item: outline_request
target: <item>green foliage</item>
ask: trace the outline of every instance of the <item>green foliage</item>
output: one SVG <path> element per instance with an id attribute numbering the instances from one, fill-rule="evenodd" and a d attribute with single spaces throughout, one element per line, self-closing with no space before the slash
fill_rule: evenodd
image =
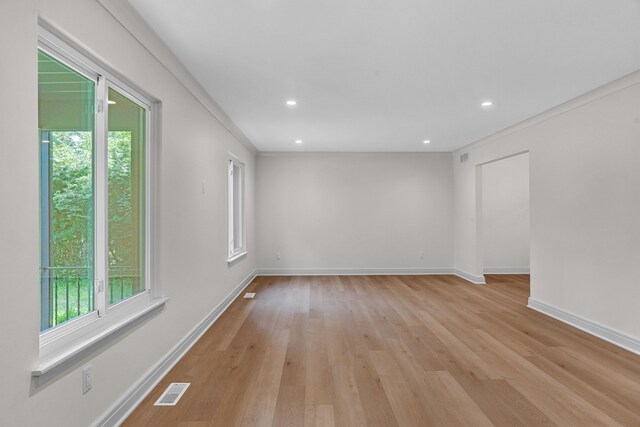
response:
<path id="1" fill-rule="evenodd" d="M 53 132 L 50 143 L 51 151 L 51 239 L 50 252 L 51 266 L 89 266 L 93 250 L 93 169 L 92 132 Z M 109 168 L 109 265 L 132 265 L 135 261 L 135 249 L 136 239 L 132 238 L 136 229 L 132 212 L 132 179 L 131 132 L 123 131 L 109 132 L 108 164 Z"/>
<path id="2" fill-rule="evenodd" d="M 93 252 L 93 199 L 92 195 L 93 177 L 92 171 L 93 167 L 92 132 L 51 132 L 50 147 L 51 212 L 50 255 L 50 265 L 67 267 L 74 266 L 87 266 Z"/>
<path id="3" fill-rule="evenodd" d="M 50 222 L 49 267 L 55 267 L 49 271 L 51 287 L 50 301 L 52 326 L 89 312 L 93 309 L 91 290 L 93 283 L 94 207 L 93 186 L 93 133 L 84 131 L 51 131 L 49 135 L 49 210 Z M 135 188 L 139 188 L 136 177 L 132 171 L 132 133 L 127 131 L 113 131 L 108 134 L 108 218 L 109 236 L 108 249 L 110 276 L 109 284 L 110 302 L 116 302 L 139 291 L 142 286 L 138 269 L 141 250 L 137 236 L 143 214 L 142 194 L 135 194 Z"/>
<path id="4" fill-rule="evenodd" d="M 136 239 L 131 239 L 135 229 L 132 208 L 132 178 L 132 159 L 131 132 L 119 131 L 109 132 L 109 153 L 108 157 L 109 171 L 109 265 L 135 265 L 135 247 Z"/>

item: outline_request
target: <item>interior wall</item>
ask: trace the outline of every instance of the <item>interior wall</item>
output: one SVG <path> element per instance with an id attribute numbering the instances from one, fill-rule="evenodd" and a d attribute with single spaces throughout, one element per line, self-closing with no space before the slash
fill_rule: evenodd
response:
<path id="1" fill-rule="evenodd" d="M 527 273 L 529 268 L 529 155 L 526 153 L 482 165 L 482 246 L 484 273 L 514 272 Z"/>
<path id="2" fill-rule="evenodd" d="M 258 156 L 257 170 L 258 266 L 262 269 L 360 269 L 451 268 L 453 251 L 452 240 L 452 171 L 450 154 L 348 154 L 279 154 Z"/>
<path id="3" fill-rule="evenodd" d="M 2 56 L 3 100 L 0 111 L 3 140 L 0 161 L 0 264 L 2 291 L 0 302 L 0 385 L 0 426 L 89 426 L 198 324 L 239 284 L 256 269 L 254 198 L 255 155 L 238 141 L 193 95 L 96 1 L 78 0 L 2 1 L 0 17 L 0 52 Z M 155 245 L 157 275 L 153 283 L 169 301 L 165 307 L 111 342 L 98 348 L 49 376 L 35 380 L 30 375 L 38 360 L 39 314 L 39 149 L 37 137 L 37 26 L 39 14 L 61 29 L 143 91 L 161 101 L 161 145 L 155 147 L 159 155 L 158 170 Z M 247 256 L 231 265 L 227 265 L 227 159 L 230 151 L 245 163 L 246 183 Z M 90 363 L 93 367 L 93 389 L 83 396 L 81 385 L 81 368 Z"/>
<path id="4" fill-rule="evenodd" d="M 637 284 L 640 267 L 640 193 L 637 189 L 640 177 L 640 71 L 630 75 L 500 133 L 454 153 L 455 211 L 455 266 L 474 275 L 482 275 L 482 263 L 478 252 L 476 223 L 477 165 L 526 151 L 530 153 L 531 298 L 535 300 L 636 339 L 640 339 L 640 319 L 638 308 L 640 288 Z M 458 157 L 465 152 L 469 154 L 469 160 L 461 163 Z"/>

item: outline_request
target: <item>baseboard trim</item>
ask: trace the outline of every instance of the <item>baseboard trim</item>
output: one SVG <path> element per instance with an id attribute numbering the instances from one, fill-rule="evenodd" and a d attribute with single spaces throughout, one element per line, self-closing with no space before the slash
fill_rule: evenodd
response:
<path id="1" fill-rule="evenodd" d="M 452 268 L 266 268 L 257 270 L 257 276 L 324 276 L 347 275 L 445 275 L 452 274 Z"/>
<path id="2" fill-rule="evenodd" d="M 495 275 L 504 274 L 530 274 L 530 267 L 488 267 L 484 269 L 484 274 L 497 274 Z"/>
<path id="3" fill-rule="evenodd" d="M 484 275 L 479 276 L 468 273 L 462 270 L 457 269 L 453 269 L 453 274 L 470 282 L 474 284 L 486 284 L 485 278 Z"/>
<path id="4" fill-rule="evenodd" d="M 528 304 L 529 308 L 551 317 L 622 348 L 636 354 L 640 355 L 640 340 L 631 336 L 571 313 L 529 297 Z"/>
<path id="5" fill-rule="evenodd" d="M 151 369 L 144 375 L 107 410 L 92 426 L 99 427 L 119 426 L 141 402 L 170 370 L 188 351 L 250 283 L 257 276 L 256 271 L 253 271 L 214 309 L 197 325 Z"/>
<path id="6" fill-rule="evenodd" d="M 486 284 L 484 276 L 478 276 L 472 275 L 461 270 L 450 268 L 320 268 L 316 269 L 310 268 L 266 268 L 257 270 L 257 276 L 323 276 L 346 275 L 454 275 L 466 280 L 474 284 Z"/>

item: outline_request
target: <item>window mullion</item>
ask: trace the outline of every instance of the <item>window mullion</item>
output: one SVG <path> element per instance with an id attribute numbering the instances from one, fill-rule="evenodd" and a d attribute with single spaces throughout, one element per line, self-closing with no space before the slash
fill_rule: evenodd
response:
<path id="1" fill-rule="evenodd" d="M 100 75 L 97 81 L 95 117 L 95 125 L 96 129 L 95 144 L 95 215 L 95 242 L 94 257 L 95 279 L 95 301 L 100 317 L 106 313 L 108 293 L 108 256 L 107 252 L 108 244 L 107 210 L 108 202 L 108 162 L 107 131 L 108 127 L 107 88 L 106 79 Z"/>

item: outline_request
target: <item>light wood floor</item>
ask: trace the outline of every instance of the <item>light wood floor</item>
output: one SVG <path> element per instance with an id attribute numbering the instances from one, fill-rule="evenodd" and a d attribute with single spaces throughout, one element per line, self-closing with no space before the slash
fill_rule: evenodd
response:
<path id="1" fill-rule="evenodd" d="M 526 308 L 529 291 L 528 276 L 489 276 L 488 285 L 478 287 L 451 276 L 347 276 L 339 277 L 260 277 L 247 290 L 258 294 L 254 300 L 238 299 L 153 391 L 127 420 L 125 426 L 348 426 L 542 426 L 640 426 L 640 357 Z M 189 382 L 193 383 L 176 407 L 156 407 L 152 405 L 170 382 Z"/>

